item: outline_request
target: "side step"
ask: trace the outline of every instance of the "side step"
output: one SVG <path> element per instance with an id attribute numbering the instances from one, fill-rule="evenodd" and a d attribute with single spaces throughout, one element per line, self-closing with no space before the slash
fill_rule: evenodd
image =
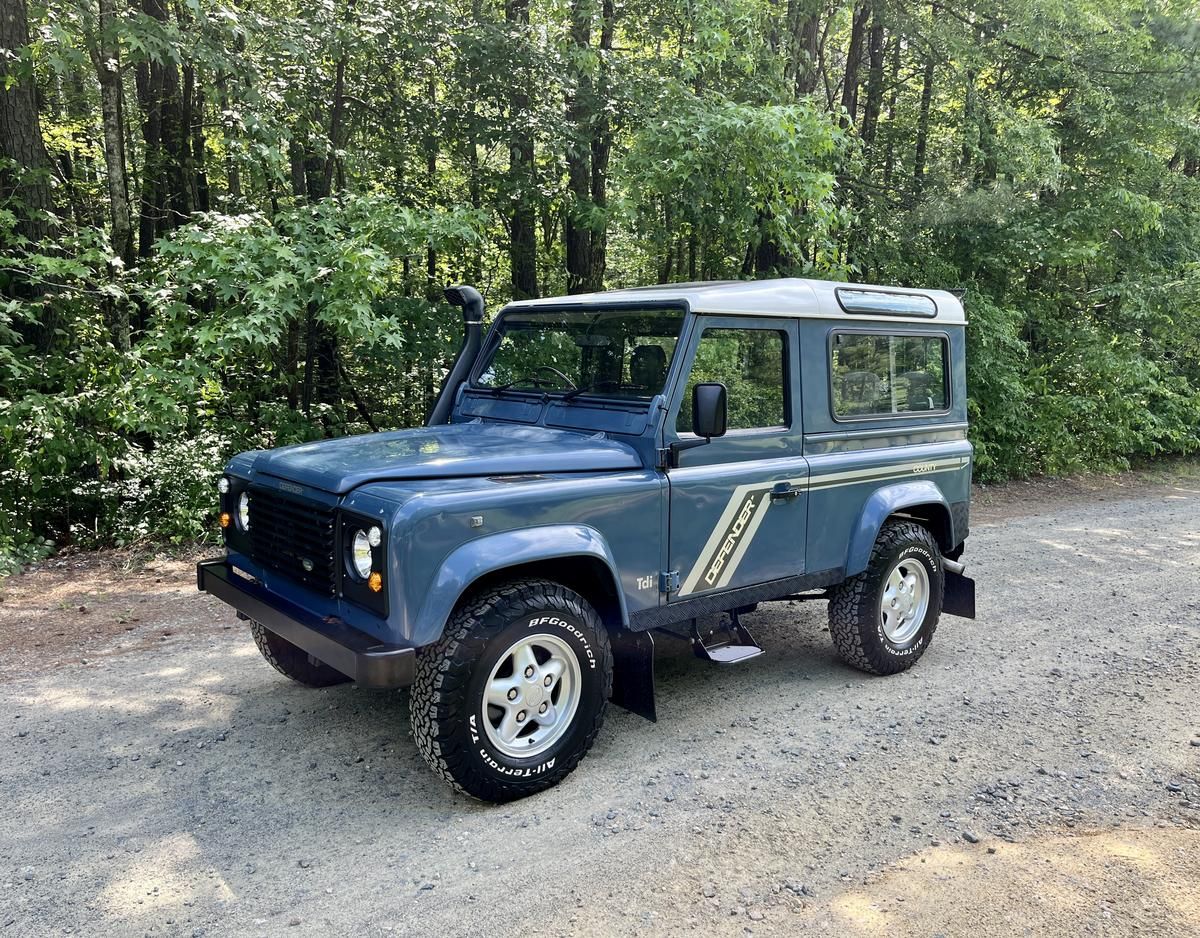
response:
<path id="1" fill-rule="evenodd" d="M 739 614 L 736 611 L 729 613 L 729 623 L 709 632 L 706 638 L 700 635 L 696 621 L 693 619 L 691 640 L 696 656 L 723 665 L 737 664 L 754 658 L 762 654 L 763 650 L 757 643 L 749 631 L 740 621 Z"/>

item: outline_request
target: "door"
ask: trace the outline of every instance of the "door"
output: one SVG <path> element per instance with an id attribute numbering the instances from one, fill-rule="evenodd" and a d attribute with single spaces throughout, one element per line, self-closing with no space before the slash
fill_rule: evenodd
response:
<path id="1" fill-rule="evenodd" d="M 695 438 L 691 434 L 691 396 L 694 383 L 720 381 L 728 392 L 728 429 L 726 435 L 678 454 L 679 466 L 669 469 L 669 569 L 678 573 L 680 587 L 669 594 L 669 602 L 780 579 L 804 573 L 808 494 L 808 464 L 802 453 L 799 397 L 797 332 L 794 321 L 729 317 L 700 317 L 689 342 L 687 380 L 676 383 L 664 433 L 664 443 Z"/>

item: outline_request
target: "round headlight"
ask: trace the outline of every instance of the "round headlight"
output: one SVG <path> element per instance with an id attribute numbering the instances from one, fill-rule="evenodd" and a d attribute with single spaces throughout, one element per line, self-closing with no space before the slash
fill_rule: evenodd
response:
<path id="1" fill-rule="evenodd" d="M 217 484 L 217 489 L 220 494 L 225 494 L 229 491 L 230 483 L 228 477 L 221 477 Z"/>
<path id="2" fill-rule="evenodd" d="M 359 529 L 354 535 L 351 548 L 351 561 L 355 572 L 363 579 L 368 578 L 372 571 L 373 562 L 371 545 L 367 533 Z"/>
<path id="3" fill-rule="evenodd" d="M 367 532 L 367 537 L 369 545 L 373 548 L 379 547 L 381 543 L 382 537 L 381 529 L 377 526 L 372 526 Z"/>
<path id="4" fill-rule="evenodd" d="M 248 492 L 242 492 L 239 498 L 238 505 L 238 521 L 240 528 L 244 531 L 248 531 L 250 524 L 249 499 Z"/>

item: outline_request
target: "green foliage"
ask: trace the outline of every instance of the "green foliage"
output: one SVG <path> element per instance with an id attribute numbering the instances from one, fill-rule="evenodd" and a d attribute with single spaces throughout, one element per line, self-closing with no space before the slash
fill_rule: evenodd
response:
<path id="1" fill-rule="evenodd" d="M 476 282 L 493 309 L 512 295 L 517 257 L 533 261 L 539 293 L 683 280 L 795 274 L 966 290 L 970 427 L 980 480 L 1109 466 L 1200 449 L 1200 72 L 1197 0 L 1148 4 L 1132 0 L 962 1 L 950 6 L 867 0 L 819 5 L 746 0 L 534 0 L 526 4 L 253 0 L 125 7 L 105 22 L 77 0 L 31 1 L 28 44 L 0 65 L 6 90 L 33 82 L 50 168 L 28 162 L 28 140 L 5 111 L 0 128 L 0 573 L 59 544 L 195 538 L 208 529 L 214 473 L 232 451 L 421 422 L 461 335 L 458 315 L 438 300 L 446 282 Z M 736 407 L 753 406 L 764 355 L 741 346 L 702 354 L 702 364 L 731 373 Z M 54 213 L 22 205 L 19 183 L 51 179 Z M 127 190 L 135 251 L 112 249 L 121 191 Z M 118 75 L 117 113 L 104 114 L 100 79 Z M 746 409 L 733 418 L 750 426 L 763 417 Z"/>
<path id="2" fill-rule="evenodd" d="M 696 243 L 700 254 L 700 276 L 709 280 L 738 275 L 748 246 L 753 251 L 765 238 L 774 241 L 785 255 L 800 256 L 811 242 L 817 242 L 816 254 L 831 254 L 835 232 L 845 219 L 836 202 L 834 168 L 847 139 L 830 117 L 806 102 L 783 106 L 753 106 L 722 99 L 700 99 L 683 94 L 664 114 L 648 123 L 635 137 L 623 163 L 625 209 L 636 237 L 644 242 L 643 253 L 653 259 L 677 239 Z M 654 279 L 655 271 L 644 271 L 645 279 Z"/>
<path id="3" fill-rule="evenodd" d="M 286 400 L 297 391 L 306 362 L 292 349 L 310 318 L 334 329 L 339 372 L 380 425 L 405 425 L 421 421 L 462 330 L 456 310 L 399 294 L 404 268 L 395 259 L 432 246 L 444 250 L 475 242 L 477 216 L 470 211 L 419 213 L 381 196 L 349 196 L 284 208 L 273 222 L 260 214 L 202 216 L 160 246 L 153 264 L 127 272 L 109 255 L 104 233 L 84 228 L 57 253 L 17 253 L 0 260 L 0 274 L 41 288 L 0 305 L 0 562 L 7 568 L 45 554 L 49 543 L 127 544 L 151 538 L 191 541 L 212 530 L 213 483 L 230 455 L 240 451 L 367 429 L 362 412 L 343 402 L 316 401 L 307 414 Z M 60 323 L 60 345 L 75 352 L 38 354 L 24 340 L 21 328 L 44 320 Z M 115 307 L 144 322 L 129 352 L 116 351 L 107 328 Z"/>

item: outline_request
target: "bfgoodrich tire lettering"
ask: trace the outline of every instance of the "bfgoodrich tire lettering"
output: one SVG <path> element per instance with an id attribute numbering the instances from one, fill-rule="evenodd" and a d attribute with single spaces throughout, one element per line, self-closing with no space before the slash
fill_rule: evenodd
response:
<path id="1" fill-rule="evenodd" d="M 412 729 L 417 746 L 434 771 L 461 792 L 483 800 L 498 802 L 509 801 L 552 787 L 570 773 L 589 750 L 603 722 L 612 681 L 612 657 L 607 634 L 592 606 L 575 592 L 551 581 L 524 579 L 496 586 L 471 596 L 458 607 L 440 641 L 420 651 L 411 697 Z M 569 648 L 578 665 L 578 697 L 571 720 L 552 744 L 527 759 L 503 752 L 483 725 L 489 714 L 485 705 L 493 673 L 508 651 L 529 636 L 548 635 Z"/>
<path id="2" fill-rule="evenodd" d="M 256 644 L 265 659 L 280 673 L 305 686 L 319 688 L 348 682 L 352 679 L 331 667 L 312 658 L 308 653 L 256 622 L 251 621 L 251 630 Z"/>
<path id="3" fill-rule="evenodd" d="M 843 661 L 864 672 L 881 675 L 898 673 L 912 667 L 928 647 L 936 630 L 942 604 L 944 579 L 940 550 L 930 531 L 915 522 L 894 520 L 885 523 L 873 547 L 866 570 L 833 588 L 829 606 L 829 625 L 836 652 Z M 881 611 L 881 601 L 890 576 L 899 567 L 919 563 L 924 569 L 928 596 L 924 614 L 918 627 L 900 644 L 889 639 Z"/>

